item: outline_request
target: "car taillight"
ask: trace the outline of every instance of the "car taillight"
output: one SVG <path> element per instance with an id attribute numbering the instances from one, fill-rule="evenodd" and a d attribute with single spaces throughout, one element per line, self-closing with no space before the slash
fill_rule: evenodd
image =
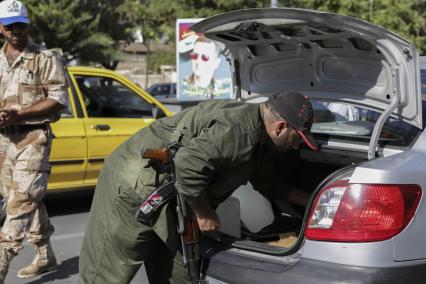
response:
<path id="1" fill-rule="evenodd" d="M 325 187 L 320 193 L 316 199 L 312 210 L 309 216 L 307 228 L 305 232 L 305 237 L 312 240 L 319 240 L 343 242 L 367 242 L 385 240 L 394 236 L 403 230 L 411 220 L 418 206 L 422 192 L 420 186 L 416 185 L 374 184 L 349 184 L 348 180 L 339 180 Z"/>

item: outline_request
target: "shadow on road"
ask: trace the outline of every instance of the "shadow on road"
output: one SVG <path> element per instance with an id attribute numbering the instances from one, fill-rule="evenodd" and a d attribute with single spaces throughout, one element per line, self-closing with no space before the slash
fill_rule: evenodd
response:
<path id="1" fill-rule="evenodd" d="M 47 274 L 45 274 L 39 279 L 35 280 L 31 282 L 27 282 L 27 284 L 39 284 L 46 283 L 50 281 L 57 281 L 62 279 L 66 279 L 73 275 L 78 274 L 78 267 L 79 257 L 77 256 L 72 258 L 71 258 L 61 262 L 57 270 Z"/>
<path id="2" fill-rule="evenodd" d="M 44 199 L 45 204 L 50 217 L 56 216 L 72 214 L 88 212 L 90 211 L 90 208 L 93 197 L 94 189 L 89 189 L 87 190 L 79 190 L 71 192 L 48 193 Z"/>

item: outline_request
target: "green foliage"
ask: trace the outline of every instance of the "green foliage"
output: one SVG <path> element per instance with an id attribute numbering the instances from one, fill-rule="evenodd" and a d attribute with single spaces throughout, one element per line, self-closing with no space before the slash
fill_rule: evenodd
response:
<path id="1" fill-rule="evenodd" d="M 77 0 L 48 1 L 28 0 L 25 3 L 29 11 L 29 16 L 31 20 L 31 29 L 32 27 L 31 37 L 38 43 L 43 43 L 48 47 L 58 47 L 62 49 L 66 58 L 70 60 L 80 58 L 83 62 L 87 59 L 81 54 L 85 52 L 84 48 L 90 47 L 98 45 L 97 41 L 92 36 L 99 22 L 99 18 L 93 18 L 90 13 L 80 11 L 79 7 L 81 3 Z"/>
<path id="2" fill-rule="evenodd" d="M 148 64 L 150 72 L 159 73 L 161 68 L 161 65 L 175 65 L 176 59 L 176 53 L 171 51 L 160 51 L 156 52 L 152 52 L 148 58 Z"/>
<path id="3" fill-rule="evenodd" d="M 77 58 L 83 63 L 102 63 L 105 67 L 113 69 L 122 55 L 119 49 L 119 44 L 123 41 L 131 41 L 133 32 L 137 29 L 141 30 L 144 38 L 144 42 L 148 47 L 152 41 L 159 41 L 174 44 L 175 40 L 175 24 L 177 18 L 202 18 L 234 10 L 270 6 L 271 0 L 119 0 L 23 0 L 29 11 L 32 29 L 31 36 L 37 43 L 43 43 L 49 48 L 60 47 L 69 60 Z M 391 30 L 414 42 L 422 53 L 426 53 L 426 0 L 279 0 L 279 6 L 305 8 L 339 13 L 367 20 Z M 162 55 L 152 55 L 150 61 L 154 70 L 158 69 L 157 61 L 169 62 L 170 56 Z"/>
<path id="4" fill-rule="evenodd" d="M 24 2 L 29 11 L 29 15 L 32 29 L 31 36 L 37 43 L 44 43 L 48 48 L 57 47 L 62 49 L 67 60 L 78 59 L 84 64 L 91 63 L 102 63 L 105 67 L 113 69 L 116 65 L 122 54 L 119 52 L 117 47 L 120 40 L 129 39 L 128 35 L 122 31 L 127 27 L 126 23 L 120 20 L 122 14 L 119 9 L 124 1 L 96 1 L 74 0 L 26 0 Z"/>
<path id="5" fill-rule="evenodd" d="M 121 41 L 131 41 L 132 39 L 133 23 L 127 17 L 126 7 L 127 1 L 123 0 L 100 0 L 96 1 L 88 0 L 84 0 L 82 4 L 83 9 L 92 15 L 97 15 L 99 22 L 96 29 L 97 32 L 104 34 L 103 41 L 106 45 L 109 40 L 105 37 L 106 35 L 112 39 L 107 46 L 109 47 L 102 50 L 104 58 L 100 61 L 106 68 L 115 69 L 119 60 L 121 59 L 123 54 L 119 50 L 119 45 Z"/>
<path id="6" fill-rule="evenodd" d="M 386 28 L 406 38 L 415 44 L 421 53 L 426 53 L 426 42 L 425 31 L 426 23 L 425 19 L 426 13 L 426 1 L 422 0 L 331 0 L 314 0 L 284 1 L 280 3 L 284 5 L 290 4 L 292 6 L 342 14 L 363 19 Z"/>
<path id="7" fill-rule="evenodd" d="M 426 31 L 426 0 L 279 0 L 280 6 L 312 9 L 317 10 L 338 13 L 363 19 L 382 26 L 395 32 L 405 37 L 414 43 L 423 53 L 426 52 L 426 41 L 425 37 Z M 202 18 L 230 11 L 248 8 L 265 7 L 270 6 L 270 0 L 164 0 L 160 1 L 156 0 L 130 0 L 134 8 L 130 10 L 135 24 L 142 28 L 145 39 L 158 40 L 166 35 L 167 42 L 175 42 L 175 23 L 177 18 Z"/>

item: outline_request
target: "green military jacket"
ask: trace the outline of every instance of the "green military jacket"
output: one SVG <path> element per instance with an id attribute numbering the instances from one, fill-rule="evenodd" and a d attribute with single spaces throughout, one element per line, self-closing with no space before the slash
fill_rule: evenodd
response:
<path id="1" fill-rule="evenodd" d="M 175 185 L 177 190 L 185 195 L 195 197 L 205 194 L 214 208 L 228 197 L 241 185 L 250 181 L 257 190 L 267 197 L 273 197 L 277 182 L 276 176 L 273 171 L 271 143 L 265 132 L 259 104 L 251 104 L 227 100 L 204 101 L 197 106 L 187 109 L 171 117 L 161 119 L 141 130 L 120 146 L 106 161 L 106 166 L 114 169 L 114 174 L 121 176 L 120 182 L 127 184 L 122 188 L 132 188 L 138 197 L 145 199 L 164 179 L 163 175 L 156 176 L 155 170 L 150 167 L 147 160 L 141 158 L 141 153 L 148 148 L 160 148 L 166 146 L 170 142 L 179 140 L 183 146 L 178 150 L 175 159 L 177 180 Z M 170 248 L 176 248 L 177 240 L 175 208 L 173 204 L 169 204 L 163 208 L 153 228 L 160 238 L 168 244 Z"/>

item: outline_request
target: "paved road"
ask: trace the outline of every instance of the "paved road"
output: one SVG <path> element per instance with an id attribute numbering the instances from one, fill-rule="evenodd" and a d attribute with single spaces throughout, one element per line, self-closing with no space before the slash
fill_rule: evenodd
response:
<path id="1" fill-rule="evenodd" d="M 46 199 L 46 205 L 51 217 L 51 221 L 55 227 L 56 231 L 52 238 L 52 242 L 60 267 L 55 271 L 34 278 L 23 280 L 16 277 L 17 271 L 31 262 L 34 256 L 34 249 L 30 244 L 26 243 L 20 254 L 13 260 L 5 284 L 23 284 L 21 283 L 33 284 L 52 283 L 75 284 L 78 278 L 78 265 L 80 248 L 88 218 L 92 196 L 92 190 L 76 193 L 59 194 L 49 195 Z M 131 283 L 134 284 L 148 284 L 142 268 Z"/>

